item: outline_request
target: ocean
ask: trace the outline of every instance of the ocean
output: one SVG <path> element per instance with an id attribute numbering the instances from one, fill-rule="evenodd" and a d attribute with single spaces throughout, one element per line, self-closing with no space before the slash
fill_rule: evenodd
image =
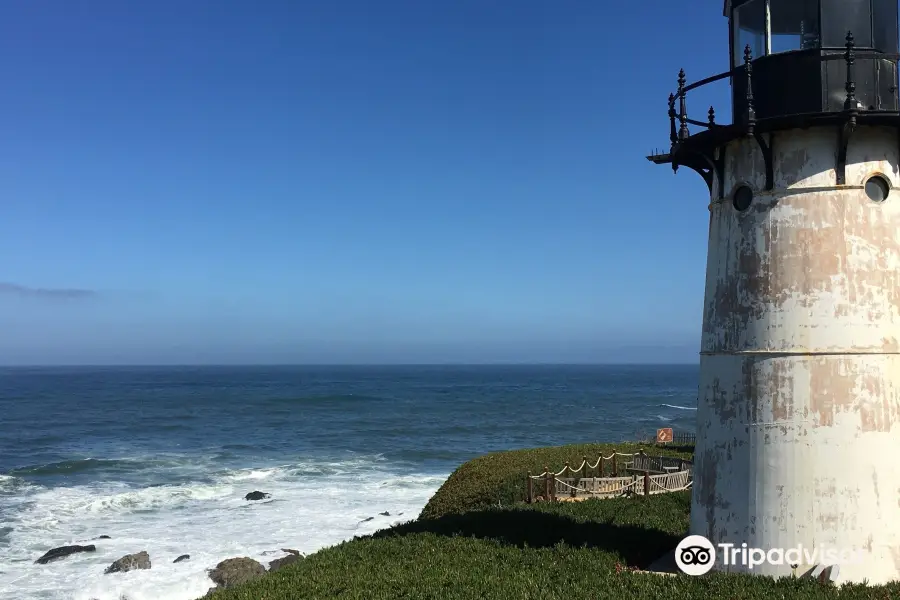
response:
<path id="1" fill-rule="evenodd" d="M 464 461 L 491 451 L 581 442 L 620 441 L 654 433 L 658 427 L 694 430 L 698 366 L 629 366 L 543 366 L 0 368 L 0 599 L 17 600 L 193 600 L 213 586 L 205 571 L 227 557 L 250 556 L 265 564 L 284 555 L 282 547 L 307 553 L 414 518 L 449 474 Z M 103 570 L 122 555 L 148 550 L 153 568 L 104 576 Z M 92 542 L 97 549 L 40 566 L 33 562 L 52 547 Z M 248 502 L 243 497 L 256 489 L 272 495 L 268 501 Z M 190 560 L 172 563 L 181 554 L 190 554 Z"/>

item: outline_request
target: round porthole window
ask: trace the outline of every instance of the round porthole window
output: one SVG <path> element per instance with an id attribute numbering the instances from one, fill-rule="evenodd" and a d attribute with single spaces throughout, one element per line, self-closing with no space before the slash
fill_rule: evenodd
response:
<path id="1" fill-rule="evenodd" d="M 886 179 L 878 174 L 869 178 L 865 184 L 865 192 L 869 199 L 875 202 L 882 202 L 886 200 L 890 192 L 890 186 Z"/>
<path id="2" fill-rule="evenodd" d="M 742 212 L 748 209 L 753 199 L 753 191 L 747 186 L 740 186 L 734 193 L 732 201 L 734 208 L 738 211 Z"/>

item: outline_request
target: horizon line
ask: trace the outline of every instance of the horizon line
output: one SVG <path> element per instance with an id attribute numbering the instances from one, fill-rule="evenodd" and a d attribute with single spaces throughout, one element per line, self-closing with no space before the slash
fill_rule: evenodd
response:
<path id="1" fill-rule="evenodd" d="M 139 364 L 111 363 L 31 364 L 0 364 L 0 369 L 31 368 L 142 368 L 187 367 L 233 368 L 238 367 L 497 367 L 510 366 L 533 367 L 556 366 L 684 366 L 697 365 L 699 362 L 632 362 L 472 362 L 396 363 L 278 363 L 153 363 Z"/>

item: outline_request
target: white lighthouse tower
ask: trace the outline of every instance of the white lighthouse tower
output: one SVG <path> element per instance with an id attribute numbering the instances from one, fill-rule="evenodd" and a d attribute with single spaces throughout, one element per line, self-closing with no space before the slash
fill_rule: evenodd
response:
<path id="1" fill-rule="evenodd" d="M 732 0 L 724 5 L 730 26 L 731 71 L 687 85 L 683 70 L 669 103 L 671 152 L 647 158 L 656 163 L 690 168 L 701 174 L 709 187 L 710 228 L 703 319 L 697 434 L 690 532 L 713 541 L 764 549 L 814 548 L 860 552 L 859 561 L 835 569 L 837 581 L 881 583 L 900 578 L 900 188 L 900 104 L 898 100 L 898 0 Z M 693 88 L 730 78 L 733 123 L 717 123 L 712 109 L 697 121 L 686 114 Z M 777 576 L 792 574 L 790 564 L 756 566 L 752 572 Z M 798 563 L 797 575 L 830 564 L 821 556 Z M 747 571 L 746 566 L 717 562 L 715 570 Z"/>

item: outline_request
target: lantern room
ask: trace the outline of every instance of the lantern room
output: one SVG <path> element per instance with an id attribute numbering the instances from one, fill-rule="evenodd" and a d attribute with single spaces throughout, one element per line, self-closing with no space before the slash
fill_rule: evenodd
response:
<path id="1" fill-rule="evenodd" d="M 898 0 L 725 0 L 725 15 L 730 21 L 730 63 L 734 71 L 732 79 L 732 105 L 737 122 L 746 111 L 747 99 L 746 78 L 738 75 L 744 68 L 746 48 L 752 60 L 753 104 L 756 119 L 803 114 L 845 111 L 847 68 L 842 58 L 849 40 L 861 52 L 854 65 L 856 108 L 861 111 L 895 111 L 899 109 L 897 90 L 897 62 L 889 57 L 879 57 L 877 53 L 896 54 L 898 50 Z"/>

